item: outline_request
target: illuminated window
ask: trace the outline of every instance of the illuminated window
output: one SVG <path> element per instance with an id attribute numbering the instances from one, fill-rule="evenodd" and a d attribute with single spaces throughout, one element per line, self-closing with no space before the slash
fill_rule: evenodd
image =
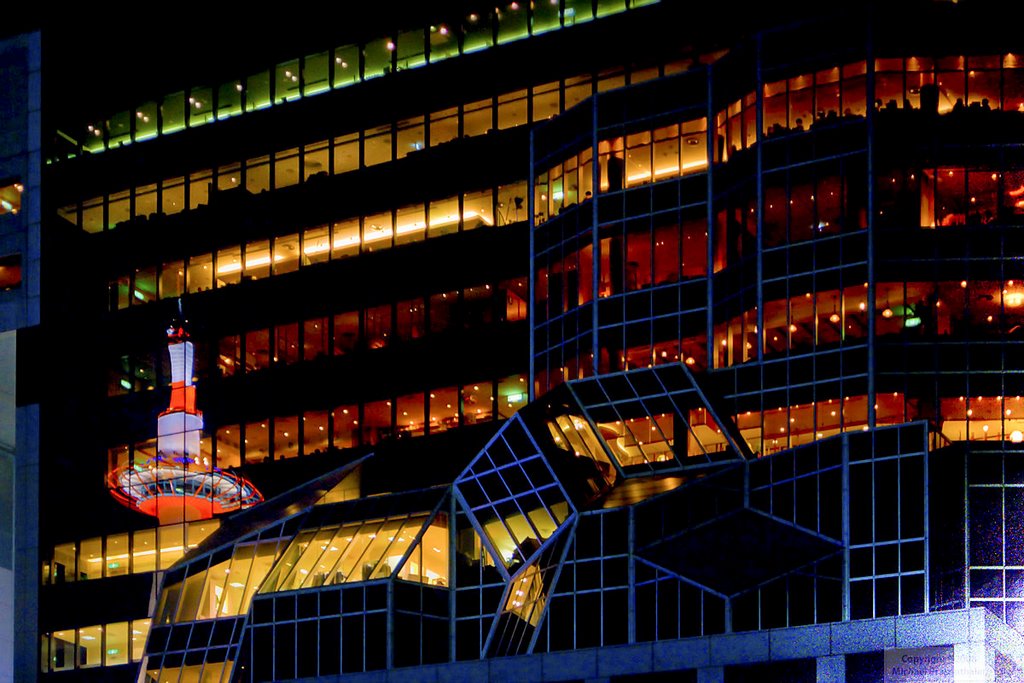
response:
<path id="1" fill-rule="evenodd" d="M 22 279 L 21 254 L 8 255 L 0 258 L 0 290 L 8 290 L 20 286 Z"/>
<path id="2" fill-rule="evenodd" d="M 441 586 L 448 585 L 448 525 L 446 516 L 440 513 L 425 529 L 426 515 L 419 515 L 383 520 L 375 520 L 302 531 L 289 546 L 261 588 L 261 593 L 265 593 L 386 578 L 394 575 L 403 580 Z"/>
<path id="3" fill-rule="evenodd" d="M 46 672 L 105 666 L 115 666 L 140 661 L 150 625 L 150 619 L 120 622 L 55 631 L 41 636 L 42 672 Z"/>
<path id="4" fill-rule="evenodd" d="M 16 214 L 20 211 L 21 205 L 21 197 L 24 187 L 19 181 L 0 186 L 0 216 L 7 213 Z"/>

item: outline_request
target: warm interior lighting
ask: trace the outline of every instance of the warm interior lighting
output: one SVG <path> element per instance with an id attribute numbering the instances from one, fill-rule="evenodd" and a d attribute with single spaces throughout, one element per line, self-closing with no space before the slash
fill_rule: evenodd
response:
<path id="1" fill-rule="evenodd" d="M 95 563 L 106 561 L 113 561 L 129 558 L 128 552 L 123 554 L 106 556 L 106 558 L 102 557 L 89 558 L 86 562 Z M 131 554 L 134 558 L 155 555 L 157 550 L 152 549 L 136 551 Z M 164 553 L 171 552 L 181 552 L 185 550 L 184 546 L 179 545 L 161 548 L 160 551 Z"/>
<path id="2" fill-rule="evenodd" d="M 436 217 L 429 221 L 429 228 L 434 229 L 476 219 L 488 227 L 493 227 L 494 221 L 484 211 L 468 210 L 461 214 L 457 212 Z M 332 249 L 341 249 L 360 244 L 359 235 L 342 236 L 336 237 L 332 243 L 325 239 L 319 239 L 315 243 L 303 244 L 302 253 L 307 256 L 321 254 Z M 245 269 L 261 267 L 285 260 L 286 256 L 278 254 L 272 258 L 268 255 L 245 258 Z M 391 230 L 373 224 L 363 237 L 362 242 L 370 243 L 391 237 Z M 394 233 L 399 235 L 423 231 L 427 224 L 422 221 L 416 221 L 411 223 L 398 225 Z M 217 276 L 237 273 L 243 270 L 243 264 L 239 262 L 218 264 L 216 271 Z"/>
<path id="3" fill-rule="evenodd" d="M 316 244 L 306 246 L 303 250 L 303 253 L 308 256 L 317 254 L 322 253 L 330 249 L 330 245 L 326 243 Z"/>
<path id="4" fill-rule="evenodd" d="M 390 228 L 386 230 L 380 226 L 372 225 L 369 233 L 364 233 L 363 243 L 375 242 L 384 239 L 390 238 L 392 233 Z"/>
<path id="5" fill-rule="evenodd" d="M 1024 434 L 1019 430 L 1013 430 L 1010 435 L 1010 441 L 1014 443 L 1019 443 L 1024 442 Z"/>
<path id="6" fill-rule="evenodd" d="M 429 221 L 429 227 L 433 229 L 444 226 L 456 224 L 460 221 L 460 215 L 457 213 L 435 218 Z M 396 234 L 403 234 L 416 231 L 422 231 L 426 226 L 425 222 L 418 221 L 408 224 L 396 226 Z M 478 218 L 487 226 L 493 226 L 493 221 L 489 218 L 484 213 L 472 210 L 467 210 L 462 215 L 462 221 Z"/>
<path id="7" fill-rule="evenodd" d="M 838 313 L 834 312 L 829 316 L 829 321 L 833 323 L 839 323 L 841 319 L 840 315 Z"/>
<path id="8" fill-rule="evenodd" d="M 17 214 L 21 207 L 21 195 L 23 191 L 23 184 L 15 182 L 9 185 L 0 187 L 0 215 L 7 213 Z"/>
<path id="9" fill-rule="evenodd" d="M 887 319 L 893 317 L 894 313 L 892 309 L 888 307 L 886 307 L 882 312 L 882 316 Z"/>
<path id="10" fill-rule="evenodd" d="M 271 260 L 270 256 L 262 256 L 260 257 L 246 258 L 246 268 L 252 268 L 271 264 Z M 276 260 L 280 260 L 284 257 L 280 257 Z"/>
<path id="11" fill-rule="evenodd" d="M 359 240 L 358 236 L 352 235 L 352 236 L 337 238 L 333 244 L 333 248 L 341 248 L 348 245 L 358 244 Z"/>
<path id="12" fill-rule="evenodd" d="M 680 166 L 663 167 L 654 171 L 652 175 L 656 178 L 665 175 L 706 167 L 708 162 L 705 160 L 698 160 L 684 163 Z M 635 182 L 651 178 L 652 174 L 650 170 L 627 176 L 627 182 Z"/>

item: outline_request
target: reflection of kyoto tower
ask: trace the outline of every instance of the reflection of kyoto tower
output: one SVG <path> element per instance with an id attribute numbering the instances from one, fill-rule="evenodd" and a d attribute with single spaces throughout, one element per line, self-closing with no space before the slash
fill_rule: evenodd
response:
<path id="1" fill-rule="evenodd" d="M 209 518 L 216 514 L 251 506 L 262 501 L 262 495 L 245 478 L 214 468 L 200 450 L 203 421 L 201 412 L 196 409 L 196 387 L 192 384 L 194 347 L 182 325 L 173 325 L 167 330 L 171 369 L 171 394 L 169 408 L 158 415 L 156 456 L 140 462 L 136 453 L 136 462 L 118 468 L 110 474 L 111 490 L 118 500 L 127 506 L 158 518 L 162 524 Z"/>
<path id="2" fill-rule="evenodd" d="M 169 407 L 157 417 L 157 451 L 158 455 L 186 465 L 200 465 L 200 436 L 203 425 L 202 413 L 196 409 L 196 389 L 192 382 L 194 348 L 182 326 L 172 326 L 167 329 L 171 369 L 171 395 Z"/>

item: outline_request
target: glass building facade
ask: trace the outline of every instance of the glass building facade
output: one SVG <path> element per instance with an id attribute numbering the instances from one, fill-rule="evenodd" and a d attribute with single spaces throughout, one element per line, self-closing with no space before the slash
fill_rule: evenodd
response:
<path id="1" fill-rule="evenodd" d="M 705 10 L 668 2 L 548 0 L 483 8 L 457 3 L 373 18 L 325 43 L 177 82 L 171 95 L 132 95 L 71 125 L 49 155 L 47 210 L 59 278 L 82 289 L 74 303 L 54 302 L 45 340 L 69 325 L 88 330 L 74 392 L 41 400 L 41 419 L 78 428 L 46 432 L 40 452 L 61 473 L 43 476 L 43 536 L 39 664 L 44 678 L 198 682 L 345 678 L 349 674 L 467 680 L 910 681 L 923 661 L 941 681 L 1015 681 L 1024 677 L 1024 416 L 1024 266 L 1024 156 L 1024 66 L 1014 34 L 981 9 L 937 2 L 915 3 L 917 30 L 909 33 L 880 7 L 762 9 L 729 25 Z M 180 305 L 189 320 L 199 405 L 206 421 L 197 457 L 249 479 L 267 499 L 249 510 L 163 527 L 112 501 L 108 473 L 145 464 L 158 450 L 151 425 L 171 392 L 160 332 Z"/>

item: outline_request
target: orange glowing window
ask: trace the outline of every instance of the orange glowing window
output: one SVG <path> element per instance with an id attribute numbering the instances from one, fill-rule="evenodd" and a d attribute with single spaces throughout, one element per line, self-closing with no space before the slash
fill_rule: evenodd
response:
<path id="1" fill-rule="evenodd" d="M 21 257 L 20 253 L 11 255 L 0 257 L 0 291 L 12 289 L 20 285 L 22 280 Z"/>
<path id="2" fill-rule="evenodd" d="M 23 185 L 19 182 L 11 182 L 0 187 L 0 215 L 9 213 L 16 214 L 20 211 L 21 205 L 21 195 L 23 191 Z"/>

